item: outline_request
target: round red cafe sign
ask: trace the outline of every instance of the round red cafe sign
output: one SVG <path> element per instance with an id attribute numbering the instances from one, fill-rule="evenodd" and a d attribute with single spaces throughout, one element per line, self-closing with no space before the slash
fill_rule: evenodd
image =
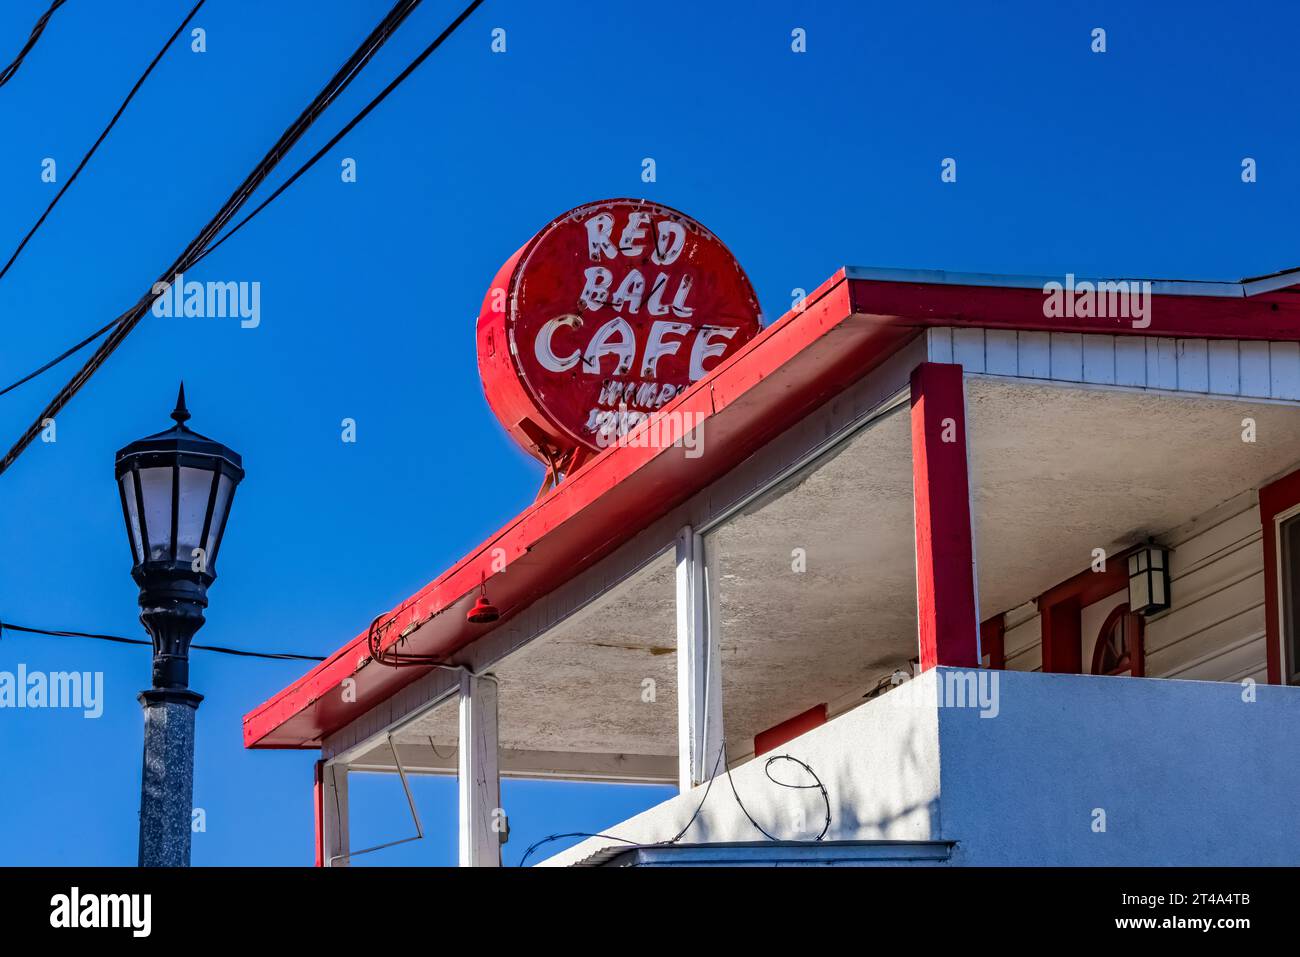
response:
<path id="1" fill-rule="evenodd" d="M 644 200 L 614 199 L 587 204 L 559 216 L 503 264 L 484 300 L 476 328 L 479 370 L 490 407 L 519 443 L 542 461 L 552 462 L 573 449 L 600 449 L 632 428 L 740 348 L 760 330 L 760 311 L 752 286 L 734 256 L 710 231 L 678 210 Z"/>

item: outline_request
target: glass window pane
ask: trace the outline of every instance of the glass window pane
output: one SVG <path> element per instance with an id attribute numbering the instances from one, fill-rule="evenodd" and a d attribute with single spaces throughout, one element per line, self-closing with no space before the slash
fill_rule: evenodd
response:
<path id="1" fill-rule="evenodd" d="M 200 546 L 206 512 L 212 484 L 212 472 L 204 469 L 181 467 L 180 472 L 180 494 L 177 533 L 177 556 L 179 560 L 190 561 L 194 559 L 193 550 Z"/>
<path id="2" fill-rule="evenodd" d="M 221 527 L 224 523 L 229 508 L 233 485 L 229 477 L 223 473 L 219 479 L 211 527 L 204 547 L 206 553 L 209 571 L 214 573 L 216 557 L 216 552 L 220 542 Z"/>
<path id="3" fill-rule="evenodd" d="M 150 560 L 169 560 L 171 556 L 171 515 L 172 469 L 168 467 L 140 469 L 139 474 L 145 510 L 146 528 Z"/>
<path id="4" fill-rule="evenodd" d="M 122 477 L 120 481 L 125 503 L 127 522 L 133 557 L 133 562 L 139 564 L 142 560 L 143 551 L 140 538 L 139 520 L 134 481 L 134 474 L 128 470 Z"/>

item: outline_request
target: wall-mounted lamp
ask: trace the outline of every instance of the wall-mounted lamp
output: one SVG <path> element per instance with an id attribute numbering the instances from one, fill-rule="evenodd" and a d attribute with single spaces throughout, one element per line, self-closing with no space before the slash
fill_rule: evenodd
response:
<path id="1" fill-rule="evenodd" d="M 1147 615 L 1170 608 L 1170 591 L 1168 557 L 1168 549 L 1153 542 L 1149 542 L 1128 556 L 1128 575 L 1129 607 L 1132 612 Z"/>

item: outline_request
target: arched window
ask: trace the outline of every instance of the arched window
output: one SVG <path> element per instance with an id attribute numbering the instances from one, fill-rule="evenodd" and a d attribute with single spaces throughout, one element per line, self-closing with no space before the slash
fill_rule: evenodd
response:
<path id="1" fill-rule="evenodd" d="M 1125 675 L 1140 677 L 1144 675 L 1143 638 L 1144 618 L 1130 612 L 1129 604 L 1122 604 L 1114 609 L 1107 617 L 1098 635 L 1092 660 L 1091 674 L 1116 676 Z"/>

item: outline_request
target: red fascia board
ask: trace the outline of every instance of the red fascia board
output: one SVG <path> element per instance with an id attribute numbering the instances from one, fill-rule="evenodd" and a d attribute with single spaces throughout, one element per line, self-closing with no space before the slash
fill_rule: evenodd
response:
<path id="1" fill-rule="evenodd" d="M 690 411 L 701 416 L 705 455 L 688 460 L 682 448 L 615 447 L 605 450 L 433 582 L 386 615 L 385 649 L 403 641 L 403 653 L 449 657 L 588 567 L 744 459 L 816 406 L 875 368 L 924 327 L 949 325 L 1043 331 L 1300 341 L 1300 296 L 1291 288 L 1249 297 L 1152 296 L 1151 327 L 1135 330 L 1129 320 L 1044 317 L 1042 289 L 901 282 L 850 278 L 842 268 L 808 296 L 802 309 L 793 309 L 666 407 L 661 414 Z M 244 717 L 245 746 L 263 748 L 309 748 L 424 674 L 426 669 L 368 665 L 367 633 L 363 632 L 324 662 Z M 496 626 L 471 626 L 463 618 L 485 573 L 491 599 L 503 613 Z M 345 703 L 337 690 L 346 677 L 355 679 L 355 702 Z M 492 574 L 493 552 L 503 548 L 507 571 Z"/>
<path id="2" fill-rule="evenodd" d="M 1152 295 L 1149 310 L 1150 326 L 1135 328 L 1132 319 L 1104 317 L 1049 317 L 1044 314 L 1045 295 L 1041 289 L 1020 287 L 974 286 L 851 279 L 851 297 L 855 313 L 920 327 L 939 325 L 1065 333 L 1091 333 L 1160 337 L 1300 341 L 1300 292 L 1294 287 L 1248 297 L 1172 295 Z"/>

